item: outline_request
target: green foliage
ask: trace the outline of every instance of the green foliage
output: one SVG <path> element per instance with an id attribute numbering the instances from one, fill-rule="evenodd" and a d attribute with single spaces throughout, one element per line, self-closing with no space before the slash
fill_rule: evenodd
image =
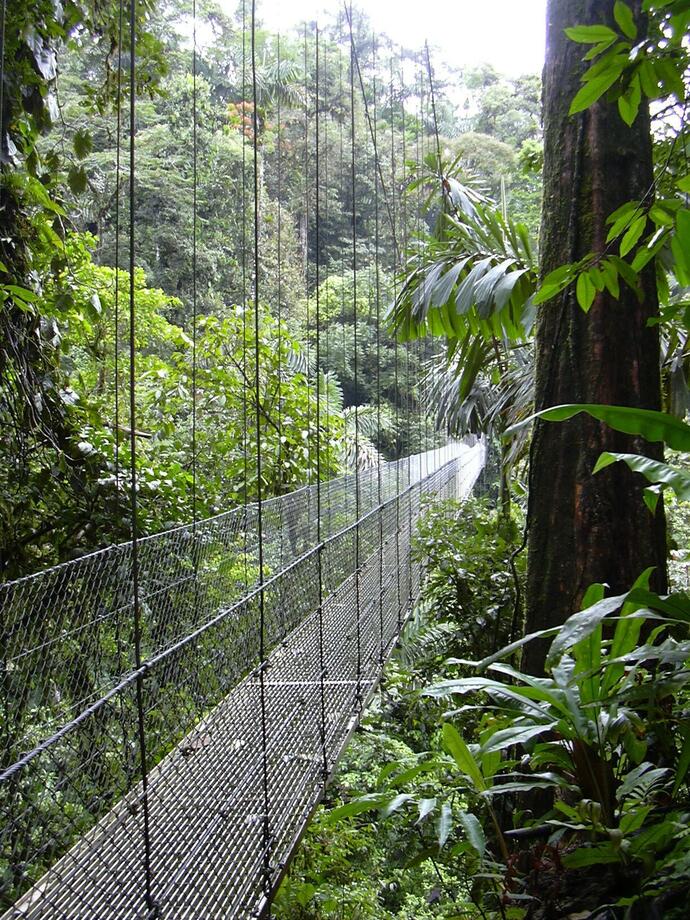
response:
<path id="1" fill-rule="evenodd" d="M 135 273 L 136 419 L 129 419 L 128 321 L 123 318 L 130 274 L 93 263 L 91 256 L 92 239 L 72 233 L 65 242 L 68 267 L 54 278 L 46 277 L 39 305 L 44 319 L 52 324 L 54 345 L 60 363 L 74 454 L 84 468 L 78 480 L 52 476 L 56 461 L 68 473 L 71 459 L 48 452 L 32 454 L 20 468 L 10 463 L 3 465 L 0 511 L 3 521 L 2 553 L 10 571 L 45 564 L 104 541 L 126 538 L 129 531 L 129 428 L 137 430 L 141 532 L 155 532 L 192 517 L 192 396 L 196 404 L 196 488 L 199 516 L 209 516 L 256 495 L 256 411 L 251 395 L 255 350 L 253 318 L 238 308 L 224 308 L 224 315 L 198 317 L 195 347 L 189 334 L 169 319 L 179 311 L 180 301 L 148 286 L 142 270 Z M 305 375 L 300 346 L 264 309 L 260 326 L 260 428 L 262 441 L 264 494 L 282 494 L 312 480 L 316 471 L 316 393 Z M 324 479 L 339 473 L 346 423 L 341 404 L 323 402 L 320 419 L 321 472 Z M 38 534 L 34 530 L 37 515 L 44 521 Z M 115 310 L 119 308 L 119 327 L 116 335 Z"/>
<path id="2" fill-rule="evenodd" d="M 687 839 L 679 830 L 685 819 L 688 759 L 682 733 L 679 737 L 675 726 L 687 700 L 690 600 L 685 594 L 662 599 L 646 590 L 647 572 L 632 591 L 623 597 L 605 598 L 603 585 L 590 588 L 582 611 L 569 619 L 561 630 L 548 630 L 526 638 L 477 664 L 499 675 L 499 680 L 481 676 L 446 680 L 426 691 L 435 698 L 482 697 L 461 710 L 483 712 L 485 729 L 479 731 L 479 747 L 466 746 L 448 729 L 456 764 L 467 788 L 474 790 L 482 800 L 540 789 L 561 789 L 547 809 L 533 816 L 568 869 L 574 872 L 595 864 L 612 866 L 602 887 L 615 885 L 615 876 L 627 878 L 633 897 L 619 904 L 655 896 L 671 862 L 687 852 Z M 502 662 L 526 642 L 555 633 L 544 678 L 533 678 Z M 545 892 L 530 891 L 530 877 L 520 880 L 508 870 L 503 882 L 506 899 L 521 891 L 544 898 Z M 482 769 L 483 759 L 500 751 L 507 758 L 488 784 Z M 525 746 L 528 755 L 517 765 L 510 757 L 515 744 Z M 587 906 L 586 897 L 571 899 L 569 910 Z M 674 883 L 687 885 L 687 878 L 678 874 Z M 507 833 L 500 848 L 507 846 Z"/>
<path id="3" fill-rule="evenodd" d="M 519 528 L 517 519 L 506 521 L 482 499 L 470 499 L 462 503 L 451 500 L 430 502 L 419 525 L 414 546 L 415 554 L 424 565 L 425 575 L 424 598 L 438 620 L 456 622 L 459 633 L 451 648 L 451 653 L 457 656 L 488 653 L 504 643 L 515 626 L 512 621 L 515 604 L 515 585 L 510 559 L 517 543 Z M 523 563 L 518 556 L 518 564 L 522 570 Z"/>
<path id="4" fill-rule="evenodd" d="M 628 434 L 640 436 L 650 442 L 663 442 L 676 451 L 682 451 L 687 455 L 690 451 L 690 426 L 672 415 L 656 411 L 617 406 L 579 404 L 559 406 L 543 410 L 521 424 L 525 424 L 535 418 L 558 422 L 566 420 L 584 412 L 617 430 Z M 592 471 L 596 473 L 617 462 L 623 462 L 633 471 L 641 474 L 654 485 L 644 490 L 643 497 L 651 512 L 655 512 L 659 496 L 663 490 L 670 488 L 680 500 L 687 500 L 690 495 L 690 474 L 687 470 L 675 468 L 666 463 L 640 455 L 627 453 L 603 452 Z"/>
<path id="5" fill-rule="evenodd" d="M 407 272 L 390 317 L 392 327 L 404 340 L 428 334 L 463 340 L 470 336 L 480 336 L 490 342 L 495 338 L 522 342 L 529 335 L 533 319 L 530 299 L 536 284 L 536 271 L 531 243 L 525 227 L 500 214 L 489 201 L 453 177 L 453 163 L 442 167 L 442 208 L 435 235 L 429 238 Z M 430 181 L 423 171 L 416 181 L 420 183 Z M 434 168 L 435 164 L 430 162 L 425 168 Z"/>
<path id="6" fill-rule="evenodd" d="M 685 115 L 682 109 L 687 95 L 685 83 L 689 60 L 685 37 L 690 20 L 690 14 L 682 0 L 645 0 L 642 6 L 649 32 L 644 41 L 638 41 L 638 24 L 630 6 L 621 0 L 616 0 L 613 25 L 580 25 L 565 29 L 571 40 L 591 46 L 584 59 L 593 61 L 583 76 L 583 85 L 572 102 L 570 112 L 574 115 L 594 104 L 601 98 L 616 99 L 620 116 L 630 126 L 636 120 L 643 100 L 657 103 L 658 135 L 671 135 L 668 143 L 658 140 L 656 146 L 659 152 L 656 179 L 657 199 L 652 188 L 644 201 L 628 201 L 607 218 L 610 226 L 605 251 L 588 253 L 576 263 L 559 267 L 543 279 L 533 302 L 538 305 L 547 302 L 575 282 L 577 302 L 586 313 L 591 308 L 597 294 L 606 290 L 615 298 L 619 298 L 620 286 L 623 282 L 640 295 L 639 275 L 650 262 L 655 265 L 659 297 L 662 307 L 668 306 L 674 278 L 682 287 L 690 284 L 690 266 L 686 257 L 690 244 L 690 215 L 683 193 L 687 169 L 683 142 L 676 144 L 682 134 Z M 616 243 L 619 255 L 610 254 Z"/>
<path id="7" fill-rule="evenodd" d="M 632 124 L 637 116 L 643 93 L 649 100 L 670 99 L 683 104 L 686 93 L 683 78 L 688 62 L 685 37 L 690 20 L 690 14 L 683 0 L 644 0 L 643 9 L 648 16 L 648 34 L 643 42 L 638 42 L 638 27 L 631 7 L 622 0 L 617 0 L 614 9 L 615 29 L 605 25 L 575 26 L 565 30 L 573 41 L 593 46 L 585 58 L 594 61 L 583 76 L 583 86 L 571 104 L 571 114 L 581 111 L 591 105 L 611 89 L 611 97 L 617 99 L 620 115 L 627 124 Z"/>
<path id="8" fill-rule="evenodd" d="M 620 406 L 574 404 L 554 407 L 543 410 L 532 417 L 549 421 L 558 422 L 571 418 L 580 413 L 584 412 L 618 430 L 628 434 L 641 436 L 652 442 L 664 442 L 673 449 L 690 453 L 690 426 L 675 417 L 659 411 Z"/>
<path id="9" fill-rule="evenodd" d="M 408 761 L 413 754 L 406 744 L 382 731 L 376 713 L 369 716 L 362 730 L 354 736 L 329 793 L 329 804 L 367 791 L 361 809 L 347 809 L 338 821 L 322 807 L 317 813 L 273 904 L 273 914 L 281 920 L 336 920 L 343 917 L 371 920 L 419 918 L 423 920 L 458 917 L 458 910 L 472 910 L 462 872 L 438 855 L 438 847 L 433 845 L 436 830 L 427 810 L 430 802 L 413 812 L 405 807 L 406 797 L 390 798 L 389 813 L 404 818 L 404 823 L 388 821 L 379 823 L 372 819 L 368 803 L 380 799 L 378 778 L 381 763 L 400 764 Z"/>
<path id="10" fill-rule="evenodd" d="M 127 318 L 129 273 L 112 269 L 125 261 L 128 215 L 124 202 L 130 35 L 126 28 L 120 45 L 118 4 L 52 4 L 37 0 L 7 12 L 5 49 L 18 65 L 6 73 L 3 113 L 3 194 L 8 194 L 0 245 L 0 372 L 2 575 L 10 578 L 126 537 L 129 452 Z M 243 73 L 242 10 L 228 16 L 213 4 L 198 13 L 214 26 L 198 51 L 195 80 L 187 34 L 189 7 L 176 1 L 163 7 L 147 0 L 137 5 L 136 263 L 135 270 L 137 443 L 140 471 L 140 529 L 150 532 L 190 518 L 193 466 L 198 514 L 212 514 L 256 494 L 254 401 L 241 395 L 252 388 L 254 342 L 248 295 L 253 262 L 253 113 Z M 313 111 L 315 88 L 313 37 L 309 37 L 306 59 L 302 42 L 282 38 L 279 62 L 276 35 L 259 30 L 259 174 L 262 316 L 260 333 L 261 387 L 260 422 L 266 495 L 284 492 L 314 479 L 316 463 L 316 390 L 321 396 L 321 475 L 422 449 L 436 439 L 422 424 L 420 357 L 399 350 L 377 327 L 377 315 L 389 294 L 390 276 L 373 268 L 378 252 L 391 250 L 391 228 L 374 206 L 373 154 L 364 113 L 356 107 L 359 268 L 356 329 L 351 273 L 341 254 L 351 247 L 351 204 L 342 159 L 348 118 L 337 63 L 344 53 L 341 34 L 335 29 L 322 32 L 323 71 L 320 86 L 322 111 L 320 251 L 316 251 L 314 187 L 315 153 L 305 131 L 305 111 Z M 426 126 L 408 120 L 406 138 L 386 81 L 379 81 L 379 139 L 402 164 L 404 147 Z M 314 316 L 317 257 L 321 284 L 321 362 L 316 368 Z M 196 405 L 196 464 L 191 458 L 192 402 Z M 359 380 L 354 386 L 354 340 L 358 342 Z M 192 339 L 196 340 L 197 368 L 192 368 Z"/>
<path id="11" fill-rule="evenodd" d="M 377 786 L 333 812 L 333 818 L 369 825 L 368 814 L 379 809 L 381 833 L 402 832 L 418 814 L 417 825 L 435 815 L 440 860 L 445 849 L 458 866 L 463 855 L 474 878 L 472 896 L 484 916 L 498 917 L 509 908 L 515 917 L 538 917 L 541 904 L 568 914 L 609 902 L 621 918 L 629 905 L 665 905 L 671 916 L 679 916 L 688 882 L 688 772 L 690 745 L 677 727 L 687 704 L 690 649 L 690 599 L 686 594 L 660 598 L 647 590 L 648 571 L 625 596 L 606 598 L 603 586 L 591 586 L 581 610 L 559 630 L 546 630 L 509 645 L 475 664 L 479 674 L 437 681 L 425 690 L 434 714 L 446 702 L 441 734 L 431 738 L 431 749 L 384 766 Z M 506 662 L 522 644 L 553 635 L 546 677 L 530 677 Z M 565 887 L 531 870 L 542 859 L 564 866 L 572 880 Z M 534 827 L 537 843 L 513 843 L 515 828 Z M 534 803 L 531 819 L 523 813 L 524 802 Z M 587 870 L 598 867 L 597 881 L 592 883 Z M 466 671 L 470 661 L 448 661 Z M 464 740 L 471 732 L 475 743 Z"/>

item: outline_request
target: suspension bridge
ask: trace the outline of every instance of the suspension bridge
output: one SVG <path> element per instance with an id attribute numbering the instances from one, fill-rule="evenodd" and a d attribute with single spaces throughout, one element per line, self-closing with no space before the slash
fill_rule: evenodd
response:
<path id="1" fill-rule="evenodd" d="M 316 543 L 316 486 L 265 502 L 266 579 L 244 592 L 238 572 L 257 569 L 256 504 L 140 541 L 139 588 L 144 627 L 143 665 L 136 669 L 132 660 L 131 542 L 0 587 L 4 649 L 3 707 L 14 712 L 12 736 L 4 739 L 5 755 L 27 750 L 2 773 L 4 899 L 32 884 L 3 915 L 3 920 L 26 918 L 147 918 L 252 917 L 262 914 L 418 596 L 420 571 L 411 554 L 411 539 L 424 499 L 467 496 L 482 468 L 484 447 L 456 443 L 355 476 L 346 476 L 321 485 L 322 541 Z M 136 733 L 138 703 L 147 756 L 157 764 L 143 777 Z M 264 594 L 263 643 L 260 633 L 259 598 Z M 360 516 L 353 516 L 358 491 Z"/>
<path id="2" fill-rule="evenodd" d="M 315 271 L 306 281 L 315 298 L 315 312 L 307 318 L 306 380 L 315 393 L 315 459 L 310 458 L 310 484 L 277 498 L 264 494 L 259 329 L 265 267 L 262 253 L 255 9 L 246 28 L 251 47 L 250 82 L 245 86 L 246 53 L 243 39 L 243 98 L 251 101 L 251 130 L 242 136 L 242 310 L 254 323 L 253 354 L 243 353 L 245 431 L 237 448 L 256 475 L 256 497 L 215 517 L 198 519 L 196 501 L 196 338 L 191 379 L 192 522 L 152 535 L 139 534 L 137 462 L 136 316 L 133 281 L 129 291 L 129 468 L 117 474 L 131 498 L 131 539 L 0 586 L 0 816 L 0 920 L 247 919 L 266 915 L 286 867 L 418 598 L 421 568 L 412 551 L 416 524 L 427 500 L 467 497 L 484 465 L 484 443 L 458 442 L 362 468 L 358 408 L 354 406 L 355 471 L 326 482 L 320 466 L 320 440 L 326 430 L 319 372 L 343 343 L 323 341 L 320 304 L 321 224 L 330 179 L 321 144 L 327 116 L 340 147 L 337 192 L 350 205 L 351 253 L 341 255 L 340 270 L 352 276 L 350 311 L 353 317 L 353 390 L 358 393 L 361 355 L 358 285 L 364 249 L 375 298 L 368 311 L 375 318 L 376 410 L 381 435 L 383 297 L 395 297 L 395 284 L 385 292 L 379 269 L 398 269 L 411 224 L 422 230 L 423 183 L 418 183 L 417 212 L 400 201 L 406 178 L 406 90 L 393 85 L 394 54 L 390 59 L 389 115 L 402 123 L 402 175 L 391 131 L 389 174 L 377 134 L 376 42 L 373 53 L 373 92 L 368 99 L 349 12 L 349 103 L 343 85 L 344 54 L 338 49 L 337 67 L 319 58 L 319 30 L 315 30 L 315 81 L 304 89 L 305 209 L 313 208 Z M 129 279 L 136 265 L 136 60 L 134 4 L 129 4 Z M 412 433 L 411 397 L 410 348 L 395 341 L 393 381 L 396 429 L 407 428 L 407 443 L 429 447 L 429 423 Z M 197 11 L 193 0 L 193 264 L 192 335 L 197 335 Z M 358 238 L 357 206 L 366 169 L 375 212 L 374 238 Z M 411 94 L 419 106 L 417 125 L 430 120 L 434 106 L 429 57 Z M 281 332 L 281 114 L 277 111 L 278 170 L 277 325 Z M 342 108 L 325 115 L 323 83 L 335 90 L 337 72 Z M 379 195 L 388 221 L 389 252 L 383 252 L 379 223 Z M 116 360 L 122 329 L 115 322 L 115 394 L 123 387 Z M 253 187 L 247 184 L 244 147 L 251 145 Z M 117 193 L 115 254 L 120 261 L 120 197 Z M 407 390 L 402 410 L 398 371 L 405 366 Z M 429 156 L 418 131 L 415 141 L 417 161 Z M 116 181 L 120 180 L 120 115 L 118 110 Z M 349 167 L 345 164 L 343 139 L 349 116 Z M 120 46 L 126 4 L 120 0 Z M 313 173 L 307 153 L 314 138 Z M 121 423 L 116 397 L 115 428 Z"/>

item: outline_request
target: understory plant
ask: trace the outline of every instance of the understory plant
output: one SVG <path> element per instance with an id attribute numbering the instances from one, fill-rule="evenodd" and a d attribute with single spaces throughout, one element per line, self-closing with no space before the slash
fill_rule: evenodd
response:
<path id="1" fill-rule="evenodd" d="M 447 667 L 462 669 L 462 676 L 437 681 L 423 692 L 435 704 L 448 703 L 436 745 L 403 763 L 385 765 L 379 792 L 343 805 L 335 817 L 378 808 L 386 816 L 398 811 L 443 829 L 438 838 L 439 851 L 448 847 L 450 859 L 463 860 L 472 875 L 472 898 L 483 916 L 521 918 L 602 918 L 684 917 L 690 876 L 689 790 L 690 728 L 687 717 L 690 649 L 690 598 L 685 593 L 661 597 L 647 590 L 649 570 L 626 595 L 606 597 L 603 584 L 590 587 L 582 609 L 559 628 L 530 635 L 477 662 L 451 659 Z M 524 674 L 511 662 L 529 640 L 551 638 L 545 677 Z"/>

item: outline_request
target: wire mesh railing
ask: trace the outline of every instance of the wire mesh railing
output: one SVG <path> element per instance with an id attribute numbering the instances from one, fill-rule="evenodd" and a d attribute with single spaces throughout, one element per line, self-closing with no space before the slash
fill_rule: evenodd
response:
<path id="1" fill-rule="evenodd" d="M 253 505 L 139 541 L 142 665 L 135 668 L 131 546 L 120 545 L 0 587 L 2 627 L 2 772 L 0 776 L 0 907 L 4 919 L 31 918 L 250 917 L 265 904 L 367 694 L 371 691 L 418 589 L 419 571 L 409 549 L 423 494 L 464 495 L 481 470 L 484 447 L 455 444 L 362 473 L 321 484 L 321 543 L 316 541 L 316 486 L 264 502 L 262 535 L 258 533 Z M 264 582 L 259 584 L 256 556 L 260 535 L 264 545 Z M 355 518 L 354 488 L 359 488 L 360 519 Z M 263 600 L 264 636 L 260 635 L 258 607 Z M 136 737 L 139 714 L 146 745 Z M 260 661 L 261 638 L 269 657 Z"/>

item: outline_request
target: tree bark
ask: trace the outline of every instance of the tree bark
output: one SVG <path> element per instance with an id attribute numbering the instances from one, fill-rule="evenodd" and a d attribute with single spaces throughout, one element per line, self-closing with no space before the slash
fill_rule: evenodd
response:
<path id="1" fill-rule="evenodd" d="M 531 453 L 526 632 L 558 625 L 579 608 L 585 590 L 592 582 L 606 582 L 613 594 L 627 590 L 646 567 L 655 566 L 652 582 L 657 591 L 666 589 L 665 521 L 661 501 L 655 516 L 642 503 L 642 479 L 619 462 L 593 477 L 592 468 L 603 450 L 643 453 L 660 459 L 663 448 L 614 431 L 583 414 L 563 423 L 536 423 Z M 543 276 L 558 266 L 606 249 L 607 216 L 627 200 L 644 198 L 653 180 L 649 113 L 643 102 L 633 127 L 626 127 L 614 104 L 603 100 L 577 116 L 567 114 L 587 64 L 581 61 L 586 48 L 570 41 L 563 32 L 568 25 L 606 23 L 613 26 L 613 0 L 549 0 L 547 11 L 547 44 L 544 77 L 544 191 L 540 269 Z M 601 403 L 660 409 L 660 365 L 658 332 L 647 321 L 658 314 L 658 300 L 653 266 L 642 272 L 640 297 L 622 282 L 618 301 L 607 292 L 598 294 L 588 315 L 577 305 L 574 286 L 540 309 L 536 335 L 536 408 L 540 409 L 564 403 Z M 528 644 L 522 666 L 534 675 L 542 672 L 548 641 Z M 639 0 L 631 4 L 642 29 Z"/>

